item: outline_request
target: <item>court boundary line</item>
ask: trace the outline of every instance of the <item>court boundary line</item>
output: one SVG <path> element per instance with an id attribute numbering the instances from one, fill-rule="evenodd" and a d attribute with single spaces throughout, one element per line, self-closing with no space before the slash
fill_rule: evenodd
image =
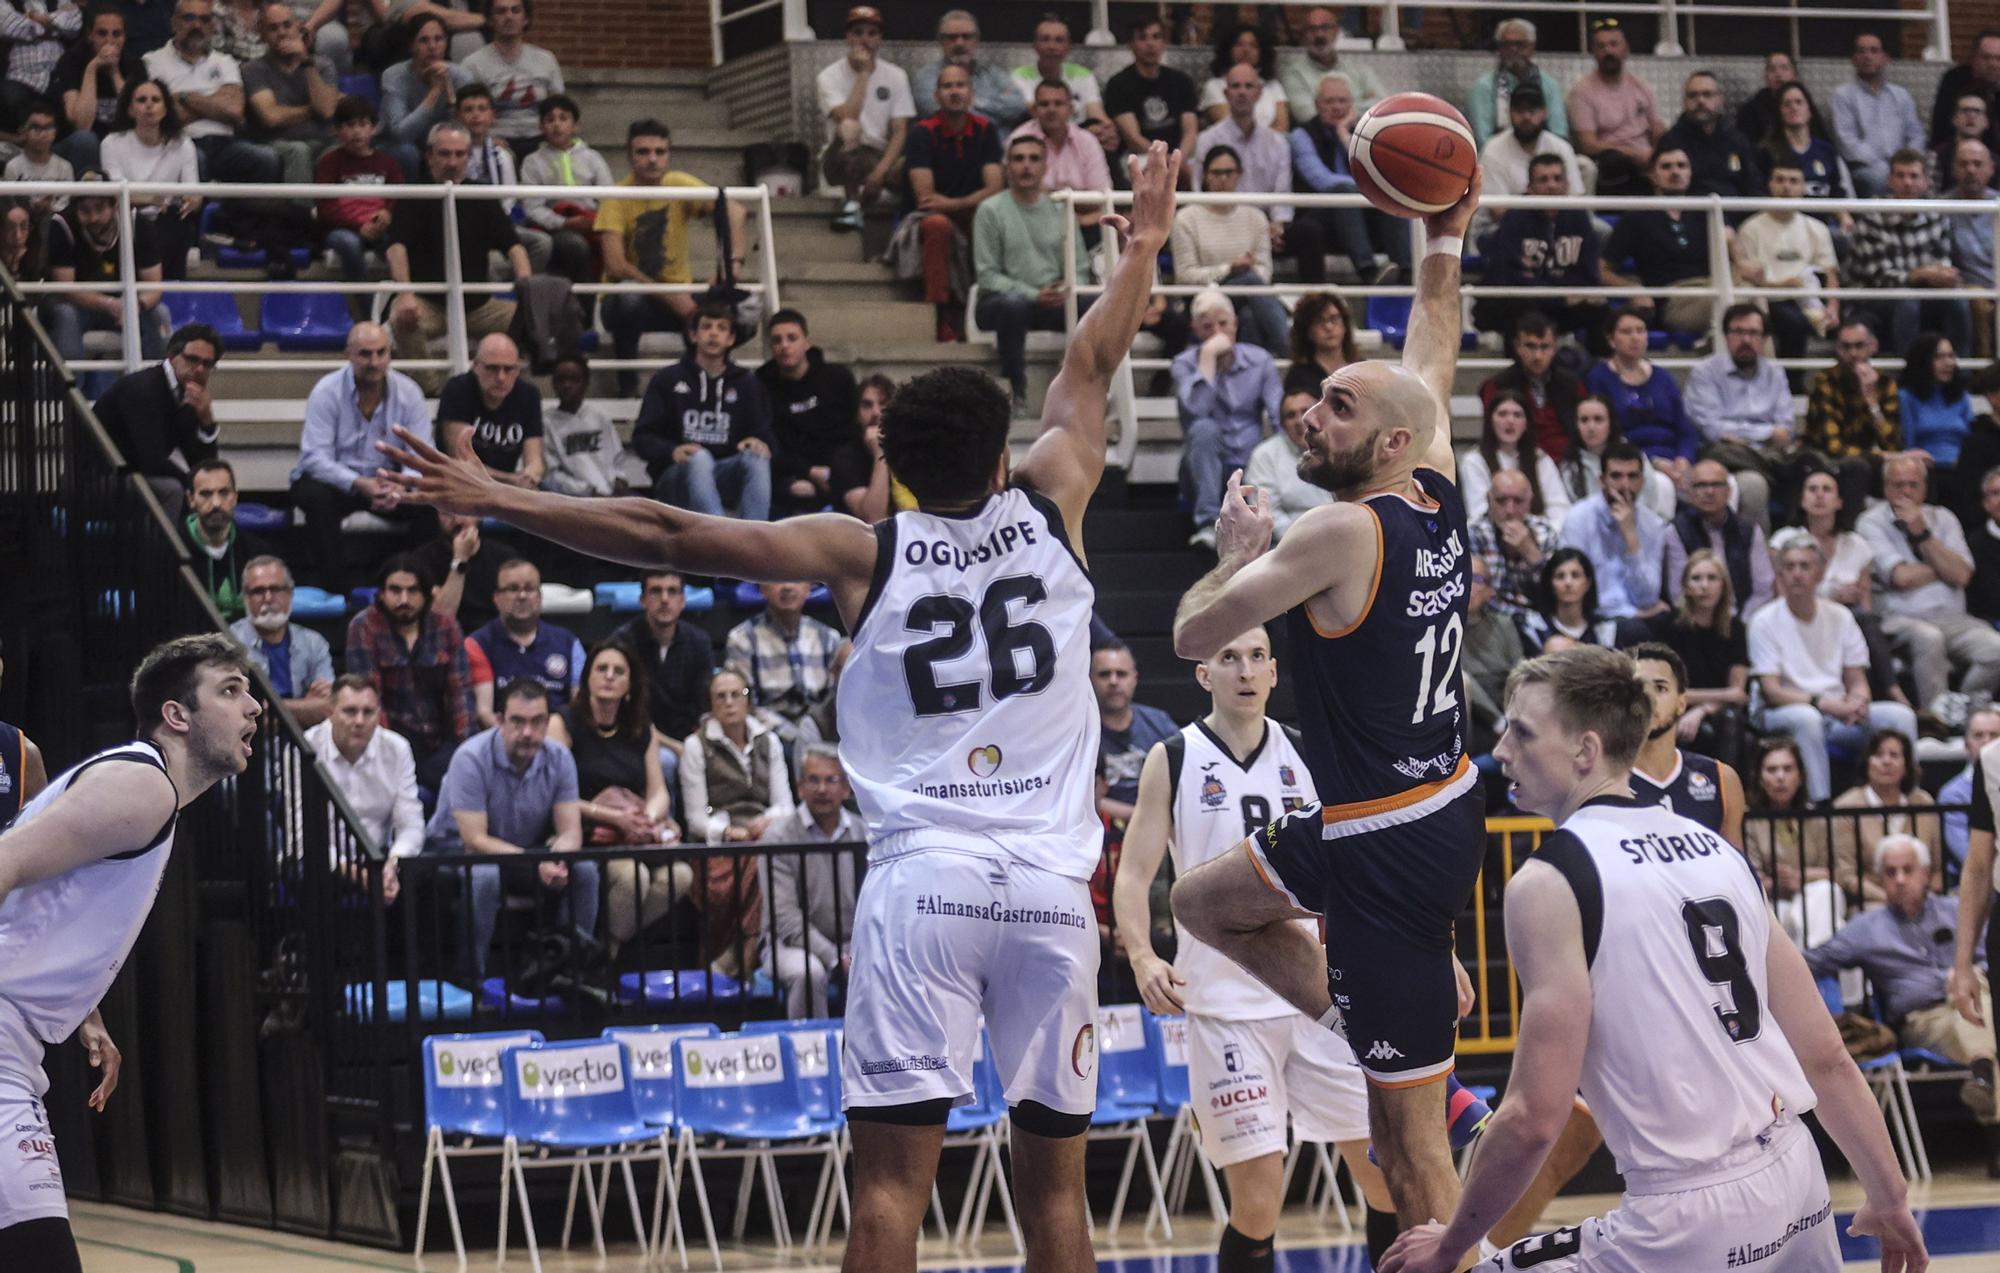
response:
<path id="1" fill-rule="evenodd" d="M 353 1267 L 392 1270 L 396 1273 L 407 1273 L 413 1266 L 407 1262 L 391 1264 L 359 1255 L 339 1254 L 315 1251 L 257 1238 L 242 1236 L 228 1230 L 238 1227 L 226 1221 L 200 1222 L 212 1227 L 193 1228 L 142 1218 L 133 1218 L 119 1213 L 128 1210 L 111 1203 L 89 1207 L 81 1213 L 93 1219 L 187 1237 L 252 1247 L 325 1262 L 341 1262 Z M 163 1257 L 180 1260 L 186 1273 L 195 1273 L 194 1263 L 173 1255 Z M 116 1245 L 96 1239 L 78 1237 L 77 1241 L 109 1246 Z M 377 1252 L 377 1248 L 354 1245 L 357 1252 Z M 157 1252 L 140 1252 L 146 1254 L 162 1255 Z"/>
<path id="2" fill-rule="evenodd" d="M 192 1260 L 164 1253 L 87 1237 L 75 1237 L 75 1241 L 80 1245 L 93 1246 L 165 1261 L 176 1265 L 178 1273 L 196 1273 L 196 1265 Z"/>

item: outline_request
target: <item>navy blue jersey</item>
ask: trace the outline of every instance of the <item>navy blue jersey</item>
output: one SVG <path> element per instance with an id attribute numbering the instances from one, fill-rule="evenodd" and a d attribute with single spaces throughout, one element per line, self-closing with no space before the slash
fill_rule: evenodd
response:
<path id="1" fill-rule="evenodd" d="M 1394 811 L 1423 802 L 1468 766 L 1461 666 L 1468 594 L 1466 513 L 1457 485 L 1436 470 L 1419 467 L 1414 476 L 1428 500 L 1419 502 L 1385 491 L 1361 502 L 1377 521 L 1380 552 L 1375 581 L 1362 615 L 1339 633 L 1319 629 L 1302 603 L 1289 613 L 1292 663 L 1305 758 L 1329 820 Z"/>
<path id="2" fill-rule="evenodd" d="M 19 812 L 23 798 L 22 788 L 25 781 L 23 736 L 17 728 L 5 722 L 0 722 L 0 828 L 6 827 Z"/>
<path id="3" fill-rule="evenodd" d="M 1676 769 L 1665 781 L 1657 781 L 1635 769 L 1630 774 L 1631 786 L 1635 796 L 1643 802 L 1658 804 L 1719 834 L 1723 825 L 1723 795 L 1718 762 L 1712 758 L 1685 752 L 1678 752 Z"/>

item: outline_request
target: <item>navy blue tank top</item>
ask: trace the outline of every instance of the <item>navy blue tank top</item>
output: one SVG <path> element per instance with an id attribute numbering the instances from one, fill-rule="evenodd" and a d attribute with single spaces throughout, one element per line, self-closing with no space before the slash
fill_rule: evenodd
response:
<path id="1" fill-rule="evenodd" d="M 24 766 L 24 748 L 22 736 L 18 728 L 0 721 L 0 828 L 5 828 L 17 815 L 23 802 Z"/>
<path id="2" fill-rule="evenodd" d="M 1428 500 L 1421 503 L 1384 491 L 1361 502 L 1376 519 L 1381 550 L 1375 583 L 1360 619 L 1338 633 L 1318 628 L 1303 603 L 1289 613 L 1290 654 L 1304 755 L 1328 815 L 1339 814 L 1344 806 L 1387 804 L 1382 813 L 1457 777 L 1467 765 L 1461 662 L 1467 607 L 1467 523 L 1463 500 L 1454 482 L 1432 468 L 1418 468 L 1414 476 Z"/>
<path id="3" fill-rule="evenodd" d="M 1723 821 L 1723 804 L 1718 762 L 1712 758 L 1681 751 L 1677 771 L 1663 784 L 1634 769 L 1629 778 L 1635 796 L 1643 802 L 1659 804 L 1713 831 L 1721 833 Z"/>

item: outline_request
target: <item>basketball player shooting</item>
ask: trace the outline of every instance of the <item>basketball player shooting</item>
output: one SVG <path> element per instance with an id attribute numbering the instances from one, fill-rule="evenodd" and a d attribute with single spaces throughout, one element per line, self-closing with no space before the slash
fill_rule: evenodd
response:
<path id="1" fill-rule="evenodd" d="M 870 865 L 858 899 L 841 1080 L 857 1165 L 853 1223 L 843 1267 L 851 1273 L 913 1272 L 949 1109 L 971 1101 L 982 1011 L 1010 1111 L 1016 1199 L 1030 1271 L 1082 1273 L 1093 1268 L 1084 1197 L 1085 1134 L 1095 1102 L 1095 982 L 1099 953 L 1087 883 L 1102 853 L 1093 782 L 1099 723 L 1088 681 L 1088 635 L 1094 591 L 1080 555 L 1084 512 L 1103 470 L 1105 395 L 1147 308 L 1155 261 L 1171 230 L 1180 159 L 1160 143 L 1133 165 L 1130 216 L 1104 218 L 1129 242 L 1103 293 L 1077 327 L 1044 404 L 1043 431 L 1013 473 L 1008 472 L 1009 398 L 985 373 L 956 366 L 922 375 L 896 393 L 882 421 L 882 452 L 919 505 L 874 525 L 829 513 L 764 524 L 695 514 L 646 499 L 581 499 L 502 485 L 474 457 L 464 436 L 451 457 L 399 430 L 407 449 L 383 448 L 409 471 L 396 479 L 410 498 L 456 514 L 495 517 L 583 552 L 632 565 L 763 581 L 824 581 L 855 643 L 838 691 L 842 757 L 868 827 Z"/>
<path id="2" fill-rule="evenodd" d="M 1466 747 L 1459 667 L 1468 589 L 1466 517 L 1454 480 L 1447 405 L 1460 341 L 1460 249 L 1480 191 L 1478 174 L 1459 203 L 1431 218 L 1402 365 L 1366 360 L 1335 371 L 1307 416 L 1299 474 L 1337 497 L 1302 516 L 1273 549 L 1269 510 L 1232 474 L 1218 527 L 1218 566 L 1185 595 L 1174 623 L 1177 654 L 1206 660 L 1241 632 L 1287 612 L 1304 754 L 1323 805 L 1296 812 L 1183 877 L 1172 892 L 1175 915 L 1196 938 L 1220 949 L 1306 1015 L 1344 1032 L 1368 1078 L 1370 1130 L 1401 1222 L 1406 1228 L 1450 1211 L 1459 1187 L 1445 1132 L 1445 1081 L 1453 1066 L 1458 1009 L 1452 923 L 1475 883 L 1485 847 L 1482 799 Z M 1326 918 L 1324 949 L 1292 921 L 1310 914 Z"/>

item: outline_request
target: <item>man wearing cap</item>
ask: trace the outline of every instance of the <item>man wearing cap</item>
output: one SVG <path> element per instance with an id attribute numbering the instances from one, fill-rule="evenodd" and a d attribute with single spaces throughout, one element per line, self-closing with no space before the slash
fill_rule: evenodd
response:
<path id="1" fill-rule="evenodd" d="M 1548 129 L 1549 114 L 1543 91 L 1536 83 L 1525 83 L 1512 93 L 1508 109 L 1509 128 L 1487 139 L 1480 154 L 1486 192 L 1516 196 L 1528 192 L 1530 161 L 1541 155 L 1555 155 L 1563 161 L 1567 194 L 1583 194 L 1584 186 L 1575 150 L 1568 142 Z"/>
<path id="2" fill-rule="evenodd" d="M 901 185 L 904 153 L 910 121 L 917 115 L 906 71 L 878 55 L 883 33 L 880 10 L 870 5 L 855 5 L 846 17 L 846 56 L 822 69 L 816 81 L 820 104 L 828 119 L 828 140 L 820 161 L 825 181 L 843 188 L 844 202 L 832 225 L 838 231 L 860 230 L 864 206 L 874 201 L 887 187 Z"/>
<path id="3" fill-rule="evenodd" d="M 1589 52 L 1597 67 L 1570 89 L 1566 104 L 1572 125 L 1571 139 L 1579 152 L 1594 159 L 1598 165 L 1597 190 L 1598 194 L 1641 195 L 1651 192 L 1645 177 L 1653 147 L 1667 129 L 1650 86 L 1638 76 L 1626 74 L 1630 43 L 1617 18 L 1601 18 L 1591 23 Z"/>

